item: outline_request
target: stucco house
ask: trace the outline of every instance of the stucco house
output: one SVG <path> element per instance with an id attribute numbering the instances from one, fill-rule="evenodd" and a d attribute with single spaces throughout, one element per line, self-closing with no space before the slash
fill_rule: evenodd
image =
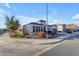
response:
<path id="1" fill-rule="evenodd" d="M 66 26 L 66 30 L 67 29 L 71 30 L 71 32 L 77 32 L 75 31 L 79 30 L 79 26 L 78 26 L 75 24 L 67 24 Z"/>
<path id="2" fill-rule="evenodd" d="M 15 31 L 21 34 L 23 34 L 23 27 L 21 26 Z"/>
<path id="3" fill-rule="evenodd" d="M 37 32 L 43 32 L 48 31 L 52 31 L 57 28 L 56 27 L 55 25 L 47 25 L 45 20 L 40 20 L 36 22 L 32 22 L 27 24 L 23 26 L 23 33 L 25 34 L 29 33 L 27 34 L 35 34 Z"/>
<path id="4" fill-rule="evenodd" d="M 65 32 L 66 30 L 66 24 L 53 24 L 56 25 L 58 33 L 59 32 Z"/>

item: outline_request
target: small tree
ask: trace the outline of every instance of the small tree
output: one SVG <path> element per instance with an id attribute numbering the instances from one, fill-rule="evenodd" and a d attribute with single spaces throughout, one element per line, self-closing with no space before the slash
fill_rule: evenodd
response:
<path id="1" fill-rule="evenodd" d="M 15 16 L 11 16 L 11 17 L 6 16 L 5 19 L 6 17 L 6 22 L 7 30 L 9 31 L 9 35 L 13 34 L 11 33 L 14 32 L 18 29 L 20 25 L 18 20 L 16 20 Z"/>

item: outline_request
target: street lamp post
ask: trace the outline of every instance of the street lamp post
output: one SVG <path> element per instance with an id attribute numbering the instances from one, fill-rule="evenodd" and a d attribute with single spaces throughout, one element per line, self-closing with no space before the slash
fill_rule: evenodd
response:
<path id="1" fill-rule="evenodd" d="M 47 32 L 46 30 L 46 39 L 48 39 L 48 3 L 46 3 L 46 22 L 47 20 L 46 28 Z"/>

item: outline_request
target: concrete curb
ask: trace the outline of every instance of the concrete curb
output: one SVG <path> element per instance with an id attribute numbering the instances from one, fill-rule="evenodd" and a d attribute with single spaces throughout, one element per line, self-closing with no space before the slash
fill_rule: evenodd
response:
<path id="1" fill-rule="evenodd" d="M 59 43 L 65 40 L 65 38 L 69 37 L 70 36 L 74 36 L 72 35 L 67 35 L 69 36 L 64 36 L 56 38 L 57 39 L 52 39 L 44 40 L 40 40 L 39 43 L 37 43 L 37 41 L 32 44 L 47 44 Z"/>
<path id="2" fill-rule="evenodd" d="M 40 41 L 37 40 L 32 43 L 35 44 L 45 44 L 49 43 L 62 41 L 62 39 L 56 39 L 58 40 L 54 39 L 49 39 L 47 40 L 38 40 Z"/>

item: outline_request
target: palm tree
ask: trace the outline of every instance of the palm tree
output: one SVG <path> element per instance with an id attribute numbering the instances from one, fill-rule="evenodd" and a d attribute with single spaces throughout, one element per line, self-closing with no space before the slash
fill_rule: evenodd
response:
<path id="1" fill-rule="evenodd" d="M 10 16 L 12 17 L 5 16 L 6 20 L 7 31 L 8 30 L 9 31 L 9 35 L 13 34 L 11 33 L 14 32 L 18 29 L 20 25 L 19 22 L 15 17 L 16 16 Z"/>

